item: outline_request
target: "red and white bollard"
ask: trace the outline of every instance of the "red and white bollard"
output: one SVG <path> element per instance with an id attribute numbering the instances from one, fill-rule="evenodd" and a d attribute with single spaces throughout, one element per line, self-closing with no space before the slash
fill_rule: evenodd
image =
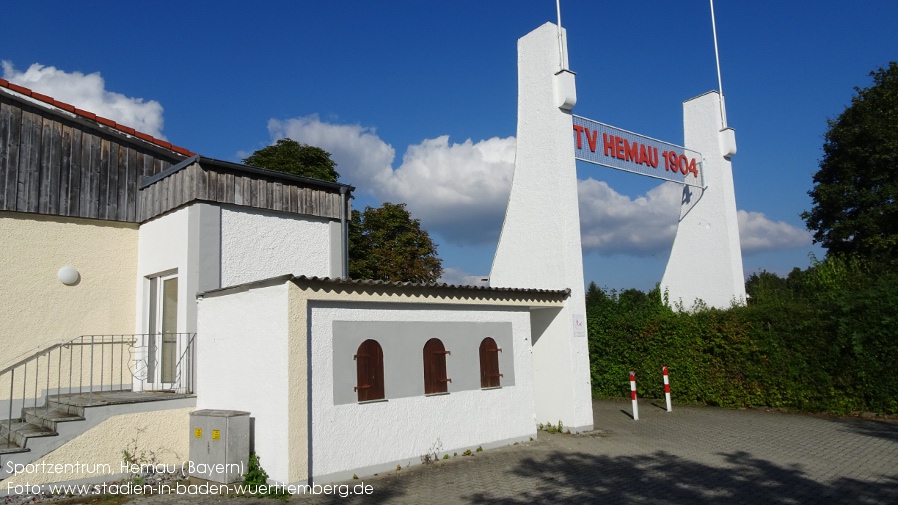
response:
<path id="1" fill-rule="evenodd" d="M 668 367 L 663 365 L 663 373 L 664 391 L 665 395 L 667 412 L 672 412 L 672 407 L 670 391 L 668 372 Z"/>
<path id="2" fill-rule="evenodd" d="M 638 409 L 636 387 L 635 376 L 635 372 L 631 370 L 630 373 L 631 398 L 632 402 L 633 419 L 638 421 Z"/>

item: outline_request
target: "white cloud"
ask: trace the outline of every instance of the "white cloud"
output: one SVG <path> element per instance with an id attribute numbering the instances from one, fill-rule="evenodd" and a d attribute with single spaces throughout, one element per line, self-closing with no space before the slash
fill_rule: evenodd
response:
<path id="1" fill-rule="evenodd" d="M 646 195 L 632 199 L 615 191 L 603 182 L 590 179 L 578 182 L 582 240 L 584 252 L 594 251 L 604 255 L 617 254 L 641 255 L 665 254 L 669 251 L 676 232 L 678 209 L 682 190 L 680 186 L 670 183 L 663 184 L 649 191 Z M 810 233 L 783 221 L 773 222 L 762 213 L 739 210 L 737 214 L 742 252 L 746 255 L 767 251 L 783 250 L 806 246 L 812 243 Z"/>
<path id="2" fill-rule="evenodd" d="M 770 220 L 762 213 L 738 210 L 738 219 L 742 252 L 747 255 L 764 251 L 789 249 L 806 246 L 812 244 L 812 236 L 810 232 L 782 221 L 775 222 Z"/>
<path id="3" fill-rule="evenodd" d="M 489 282 L 482 280 L 487 276 L 482 276 L 472 275 L 458 268 L 445 268 L 438 282 L 453 285 L 478 286 L 486 286 Z"/>
<path id="4" fill-rule="evenodd" d="M 456 243 L 477 244 L 497 241 L 509 195 L 514 167 L 515 138 L 495 138 L 474 142 L 469 139 L 462 143 L 450 143 L 447 135 L 408 147 L 401 165 L 386 178 L 379 180 L 378 192 L 388 200 L 406 202 L 413 213 L 446 238 Z"/>
<path id="5" fill-rule="evenodd" d="M 664 253 L 670 249 L 676 230 L 681 187 L 672 183 L 663 184 L 634 199 L 616 192 L 604 182 L 591 179 L 578 181 L 578 190 L 581 226 L 581 239 L 584 252 L 594 251 L 604 255 L 625 254 L 641 256 Z"/>
<path id="6" fill-rule="evenodd" d="M 155 100 L 145 101 L 141 98 L 126 97 L 122 94 L 105 90 L 105 83 L 99 72 L 86 75 L 80 72 L 69 73 L 51 66 L 33 64 L 24 72 L 15 69 L 12 63 L 4 60 L 2 64 L 4 79 L 79 108 L 109 119 L 161 139 L 165 139 L 161 132 L 163 125 L 163 107 Z"/>
<path id="7" fill-rule="evenodd" d="M 448 136 L 429 139 L 408 147 L 398 168 L 392 168 L 395 157 L 395 149 L 378 137 L 374 129 L 355 125 L 341 125 L 322 122 L 316 115 L 292 119 L 268 121 L 272 140 L 288 137 L 300 142 L 320 147 L 331 153 L 343 181 L 350 183 L 384 201 L 404 202 L 415 217 L 420 219 L 427 229 L 457 243 L 484 243 L 497 241 L 510 188 L 514 156 L 514 138 L 493 138 L 476 142 L 450 143 Z"/>
<path id="8" fill-rule="evenodd" d="M 373 128 L 322 122 L 317 115 L 286 120 L 270 120 L 268 126 L 272 141 L 286 137 L 325 149 L 331 153 L 343 180 L 383 201 L 405 202 L 415 218 L 420 218 L 425 228 L 456 244 L 493 244 L 497 242 L 508 199 L 514 167 L 515 137 L 451 143 L 448 135 L 426 140 L 408 147 L 398 168 L 392 169 L 397 151 L 379 137 Z M 588 178 L 578 182 L 583 251 L 606 255 L 621 254 L 640 256 L 668 253 L 676 233 L 682 187 L 672 183 L 662 184 L 635 198 L 620 194 L 603 182 Z M 772 222 L 761 213 L 738 211 L 740 232 L 744 254 L 799 247 L 810 243 L 810 234 L 784 222 Z M 447 269 L 443 279 L 453 279 L 453 283 L 467 283 L 464 272 Z"/>
<path id="9" fill-rule="evenodd" d="M 374 129 L 357 125 L 332 124 L 320 121 L 317 114 L 285 120 L 271 119 L 267 125 L 273 144 L 277 139 L 290 138 L 301 143 L 316 146 L 329 152 L 332 158 L 337 164 L 336 170 L 340 173 L 342 181 L 354 185 L 361 191 L 370 191 L 377 186 L 377 181 L 390 176 L 395 153 L 394 148 L 378 137 Z"/>

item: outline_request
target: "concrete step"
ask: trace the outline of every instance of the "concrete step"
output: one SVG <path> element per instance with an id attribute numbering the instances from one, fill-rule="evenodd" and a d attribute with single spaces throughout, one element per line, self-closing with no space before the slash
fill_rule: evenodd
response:
<path id="1" fill-rule="evenodd" d="M 38 426 L 42 426 L 51 430 L 56 431 L 57 427 L 57 423 L 62 422 L 81 421 L 85 418 L 78 414 L 69 412 L 68 409 L 60 408 L 52 408 L 49 410 L 39 407 L 33 408 L 26 408 L 22 410 L 25 422 Z"/>
<path id="2" fill-rule="evenodd" d="M 29 451 L 28 447 L 27 449 L 20 446 L 15 444 L 11 439 L 8 441 L 6 436 L 0 438 L 0 455 L 20 453 Z"/>
<path id="3" fill-rule="evenodd" d="M 64 396 L 50 396 L 46 402 L 44 408 L 48 405 L 50 410 L 67 413 L 68 414 L 83 417 L 84 415 L 84 410 L 83 405 L 79 405 L 76 401 L 70 401 L 70 397 Z"/>
<path id="4" fill-rule="evenodd" d="M 0 425 L 0 439 L 8 440 L 20 447 L 24 448 L 27 444 L 27 440 L 31 438 L 57 436 L 56 431 L 40 425 L 31 424 L 20 419 L 15 419 L 11 421 L 3 421 Z"/>

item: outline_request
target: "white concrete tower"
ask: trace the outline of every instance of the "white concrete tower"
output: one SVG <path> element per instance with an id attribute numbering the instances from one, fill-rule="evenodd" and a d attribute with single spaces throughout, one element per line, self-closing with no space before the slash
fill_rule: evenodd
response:
<path id="1" fill-rule="evenodd" d="M 497 287 L 552 289 L 571 289 L 571 295 L 564 308 L 531 310 L 532 348 L 534 371 L 534 406 L 536 422 L 561 422 L 573 431 L 591 430 L 593 425 L 588 351 L 585 321 L 584 285 L 572 119 L 569 111 L 576 101 L 574 76 L 567 68 L 566 36 L 555 24 L 547 23 L 518 40 L 518 114 L 515 171 L 505 219 L 490 276 L 490 286 Z"/>
<path id="2" fill-rule="evenodd" d="M 736 152 L 734 131 L 723 127 L 721 98 L 718 92 L 712 91 L 684 102 L 684 147 L 700 152 L 703 158 L 702 167 L 706 189 L 685 186 L 677 232 L 661 285 L 662 295 L 666 289 L 670 306 L 681 304 L 685 310 L 691 310 L 698 299 L 711 307 L 725 308 L 734 303 L 744 304 L 746 298 L 732 169 L 730 159 Z"/>

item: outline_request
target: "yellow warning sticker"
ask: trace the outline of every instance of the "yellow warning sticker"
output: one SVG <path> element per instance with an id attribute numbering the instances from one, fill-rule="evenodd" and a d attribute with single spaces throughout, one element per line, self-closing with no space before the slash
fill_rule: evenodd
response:
<path id="1" fill-rule="evenodd" d="M 202 438 L 202 428 L 197 428 L 193 431 L 195 431 L 195 438 Z"/>
<path id="2" fill-rule="evenodd" d="M 212 430 L 212 439 L 215 440 L 219 440 L 220 438 L 220 430 Z"/>

